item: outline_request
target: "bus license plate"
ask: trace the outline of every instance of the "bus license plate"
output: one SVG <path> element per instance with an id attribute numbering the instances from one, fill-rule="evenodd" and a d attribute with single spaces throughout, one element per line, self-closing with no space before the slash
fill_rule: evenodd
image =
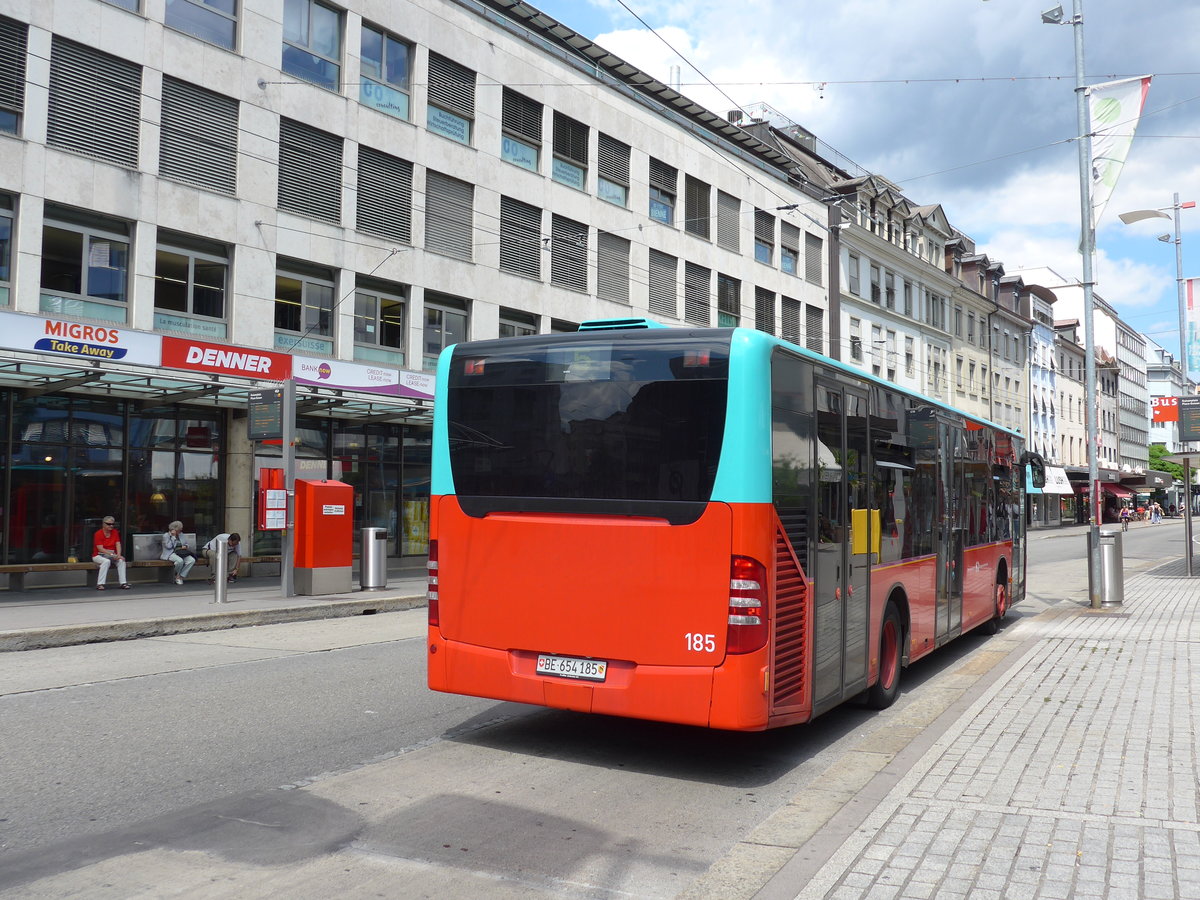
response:
<path id="1" fill-rule="evenodd" d="M 602 682 L 606 679 L 607 662 L 602 660 L 587 659 L 547 655 L 538 655 L 536 670 L 538 674 L 554 675 L 569 678 Z"/>

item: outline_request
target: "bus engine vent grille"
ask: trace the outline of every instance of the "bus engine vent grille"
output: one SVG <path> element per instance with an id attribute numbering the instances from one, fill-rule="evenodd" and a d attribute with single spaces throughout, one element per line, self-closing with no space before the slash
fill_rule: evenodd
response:
<path id="1" fill-rule="evenodd" d="M 785 534 L 779 530 L 776 539 L 776 605 L 775 628 L 775 659 L 773 669 L 772 700 L 773 711 L 778 712 L 784 707 L 800 706 L 806 702 L 804 677 L 806 666 L 805 654 L 807 643 L 806 627 L 808 598 L 808 585 Z"/>

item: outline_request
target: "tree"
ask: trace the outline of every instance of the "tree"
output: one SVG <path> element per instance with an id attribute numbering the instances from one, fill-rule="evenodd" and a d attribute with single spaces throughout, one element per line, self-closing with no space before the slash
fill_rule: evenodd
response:
<path id="1" fill-rule="evenodd" d="M 1170 473 L 1176 481 L 1184 481 L 1184 470 L 1182 466 L 1176 463 L 1164 461 L 1163 457 L 1171 455 L 1164 444 L 1153 444 L 1148 447 L 1149 455 L 1149 468 L 1155 471 Z"/>

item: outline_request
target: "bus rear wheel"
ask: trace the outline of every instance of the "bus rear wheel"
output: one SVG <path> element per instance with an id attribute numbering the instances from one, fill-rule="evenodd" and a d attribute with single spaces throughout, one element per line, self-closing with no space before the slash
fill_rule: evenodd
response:
<path id="1" fill-rule="evenodd" d="M 1007 585 L 999 580 L 994 587 L 993 607 L 995 615 L 985 625 L 986 633 L 994 635 L 999 631 L 1008 609 L 1008 596 Z"/>
<path id="2" fill-rule="evenodd" d="M 899 614 L 895 604 L 889 599 L 884 612 L 880 633 L 879 658 L 879 668 L 877 681 L 867 692 L 867 702 L 870 707 L 879 710 L 889 708 L 898 696 L 901 670 L 901 646 L 903 630 Z"/>

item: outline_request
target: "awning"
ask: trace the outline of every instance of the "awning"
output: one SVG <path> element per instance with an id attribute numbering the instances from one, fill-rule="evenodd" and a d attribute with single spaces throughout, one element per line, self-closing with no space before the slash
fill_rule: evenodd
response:
<path id="1" fill-rule="evenodd" d="M 1062 494 L 1069 495 L 1074 493 L 1074 489 L 1063 467 L 1045 466 L 1045 484 L 1041 492 L 1049 494 Z"/>
<path id="2" fill-rule="evenodd" d="M 1135 497 L 1135 493 L 1119 484 L 1113 483 L 1101 483 L 1101 490 L 1105 493 L 1107 493 L 1120 499 L 1130 499 Z"/>

